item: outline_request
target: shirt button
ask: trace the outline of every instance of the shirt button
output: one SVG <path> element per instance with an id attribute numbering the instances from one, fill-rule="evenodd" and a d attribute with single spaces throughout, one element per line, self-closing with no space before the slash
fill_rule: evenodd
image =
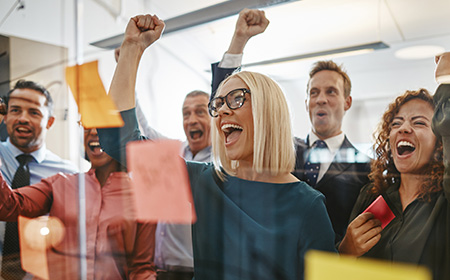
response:
<path id="1" fill-rule="evenodd" d="M 165 233 L 163 231 L 160 233 L 162 237 L 163 235 L 164 237 Z"/>

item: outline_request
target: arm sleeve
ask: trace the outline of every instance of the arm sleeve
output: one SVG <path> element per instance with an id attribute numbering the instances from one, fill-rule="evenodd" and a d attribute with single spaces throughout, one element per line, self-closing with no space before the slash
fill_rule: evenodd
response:
<path id="1" fill-rule="evenodd" d="M 131 141 L 144 140 L 149 139 L 142 135 L 138 125 L 135 109 L 134 107 L 133 109 L 122 111 L 121 114 L 125 126 L 117 128 L 107 128 L 97 129 L 99 137 L 101 147 L 105 152 L 124 166 L 127 167 L 126 158 L 126 147 L 127 143 Z"/>
<path id="2" fill-rule="evenodd" d="M 219 67 L 219 63 L 215 63 L 211 65 L 212 73 L 212 85 L 211 98 L 213 98 L 218 87 L 221 82 L 235 71 L 239 69 L 238 67 L 232 68 L 223 68 Z"/>
<path id="3" fill-rule="evenodd" d="M 136 241 L 134 245 L 134 248 L 130 265 L 130 279 L 136 280 L 141 279 L 156 279 L 156 269 L 154 263 L 155 240 L 155 236 L 156 224 L 144 223 L 138 223 L 137 228 L 136 237 Z"/>
<path id="4" fill-rule="evenodd" d="M 305 236 L 304 240 L 306 240 L 302 247 L 305 252 L 310 249 L 334 252 L 336 252 L 334 241 L 335 239 L 335 235 L 325 205 L 325 200 L 323 195 L 317 195 L 311 202 L 308 212 L 305 216 L 308 219 L 305 219 L 302 226 L 305 230 Z"/>
<path id="5" fill-rule="evenodd" d="M 51 185 L 57 175 L 51 177 L 31 186 L 22 187 L 16 190 L 11 190 L 1 174 L 0 175 L 0 219 L 4 221 L 17 221 L 18 216 L 20 215 L 28 217 L 36 217 L 44 215 L 48 213 L 50 209 L 52 201 L 52 189 Z"/>

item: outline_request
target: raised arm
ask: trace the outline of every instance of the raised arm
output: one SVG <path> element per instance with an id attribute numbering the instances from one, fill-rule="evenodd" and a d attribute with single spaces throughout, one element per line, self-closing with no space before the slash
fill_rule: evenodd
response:
<path id="1" fill-rule="evenodd" d="M 212 81 L 212 94 L 214 94 L 221 81 L 223 80 L 240 66 L 244 49 L 249 39 L 256 35 L 263 33 L 269 24 L 269 20 L 265 16 L 264 11 L 247 9 L 243 9 L 239 14 L 238 20 L 237 20 L 234 33 L 228 49 L 224 55 L 220 63 L 216 63 L 212 64 L 212 72 L 213 76 Z"/>
<path id="2" fill-rule="evenodd" d="M 141 134 L 138 125 L 135 112 L 135 85 L 138 66 L 144 50 L 157 40 L 159 39 L 164 29 L 164 22 L 156 16 L 148 15 L 142 15 L 131 18 L 126 29 L 124 39 L 121 46 L 120 54 L 111 85 L 109 94 L 116 105 L 121 114 L 125 124 L 122 128 L 97 129 L 101 146 L 108 154 L 123 165 L 126 166 L 126 144 L 131 141 L 146 139 Z"/>
<path id="3" fill-rule="evenodd" d="M 437 82 L 440 83 L 433 98 L 435 103 L 436 107 L 432 122 L 432 126 L 434 133 L 442 139 L 443 145 L 444 166 L 445 166 L 444 180 L 443 185 L 445 194 L 448 201 L 450 202 L 450 52 L 447 52 L 435 58 L 437 64 L 435 73 Z"/>
<path id="4" fill-rule="evenodd" d="M 146 48 L 159 39 L 165 27 L 164 22 L 154 15 L 142 15 L 131 18 L 127 26 L 122 44 L 120 50 L 120 54 L 111 85 L 109 94 L 115 103 L 119 111 L 123 111 L 131 109 L 135 107 L 135 88 L 137 71 L 141 57 Z"/>

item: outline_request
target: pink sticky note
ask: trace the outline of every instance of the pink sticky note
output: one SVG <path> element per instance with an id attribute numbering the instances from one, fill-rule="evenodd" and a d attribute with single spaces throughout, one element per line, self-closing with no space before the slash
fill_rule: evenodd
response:
<path id="1" fill-rule="evenodd" d="M 160 141 L 142 141 L 130 142 L 127 146 L 127 160 L 128 166 L 133 183 L 134 193 L 136 201 L 138 219 L 151 222 L 163 221 L 174 223 L 191 223 L 195 222 L 196 218 L 186 165 L 185 161 L 180 156 L 181 142 L 174 140 L 162 140 Z"/>
<path id="2" fill-rule="evenodd" d="M 371 203 L 363 213 L 368 212 L 372 213 L 376 219 L 380 220 L 381 224 L 381 226 L 384 230 L 384 227 L 392 221 L 395 217 L 394 213 L 392 211 L 387 204 L 383 197 L 380 195 Z"/>

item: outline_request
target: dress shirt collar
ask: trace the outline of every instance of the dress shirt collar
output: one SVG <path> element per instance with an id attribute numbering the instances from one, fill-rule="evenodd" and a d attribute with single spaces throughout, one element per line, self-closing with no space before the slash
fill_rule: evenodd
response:
<path id="1" fill-rule="evenodd" d="M 182 155 L 184 159 L 192 161 L 207 162 L 211 162 L 212 146 L 209 146 L 199 151 L 194 157 L 187 141 L 183 143 L 183 146 Z"/>
<path id="2" fill-rule="evenodd" d="M 324 142 L 326 143 L 329 150 L 331 154 L 334 154 L 341 146 L 345 138 L 345 135 L 342 131 L 341 133 L 335 136 L 325 139 Z M 308 142 L 308 146 L 311 147 L 316 140 L 319 140 L 319 138 L 315 133 L 311 131 L 308 136 L 309 140 Z"/>
<path id="3" fill-rule="evenodd" d="M 45 143 L 44 143 L 41 148 L 29 154 L 32 155 L 35 161 L 39 164 L 45 159 L 46 153 L 46 147 Z M 10 150 L 14 157 L 18 157 L 17 156 L 24 153 L 9 141 L 11 140 L 9 138 L 6 140 L 6 144 L 7 146 Z"/>

